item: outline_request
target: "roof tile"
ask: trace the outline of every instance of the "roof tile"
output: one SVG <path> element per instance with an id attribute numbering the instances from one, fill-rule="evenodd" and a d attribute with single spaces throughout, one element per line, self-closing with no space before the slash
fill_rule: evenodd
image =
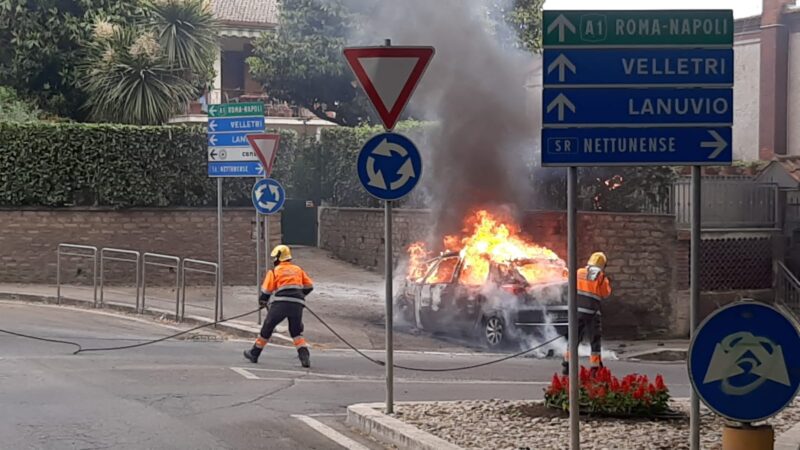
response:
<path id="1" fill-rule="evenodd" d="M 218 20 L 224 23 L 261 25 L 277 25 L 279 16 L 277 0 L 211 0 L 213 11 Z"/>

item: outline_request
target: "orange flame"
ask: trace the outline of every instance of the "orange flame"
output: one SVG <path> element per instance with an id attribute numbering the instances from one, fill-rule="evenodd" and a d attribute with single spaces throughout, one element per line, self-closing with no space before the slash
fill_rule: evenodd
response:
<path id="1" fill-rule="evenodd" d="M 469 285 L 483 285 L 488 279 L 491 263 L 495 263 L 501 270 L 512 272 L 514 268 L 529 284 L 562 281 L 566 279 L 565 263 L 550 249 L 534 244 L 521 233 L 519 227 L 509 220 L 504 221 L 484 210 L 480 210 L 467 219 L 462 236 L 447 235 L 443 241 L 445 250 L 459 252 L 463 260 L 463 264 L 459 277 L 460 282 Z M 409 246 L 409 279 L 418 281 L 429 269 L 423 262 L 430 254 L 423 243 L 418 242 Z M 452 270 L 446 267 L 448 274 L 435 274 L 436 278 L 452 277 Z"/>

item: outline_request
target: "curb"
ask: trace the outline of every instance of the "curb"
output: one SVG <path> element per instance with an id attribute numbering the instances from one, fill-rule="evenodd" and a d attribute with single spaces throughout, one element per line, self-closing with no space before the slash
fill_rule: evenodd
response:
<path id="1" fill-rule="evenodd" d="M 131 314 L 172 320 L 179 324 L 185 324 L 193 326 L 210 325 L 214 320 L 187 314 L 181 322 L 175 321 L 176 317 L 174 311 L 170 311 L 149 307 L 142 313 L 137 313 L 133 305 L 124 304 L 113 302 L 104 302 L 102 307 L 94 308 L 94 302 L 90 300 L 80 300 L 62 296 L 59 304 L 91 309 L 116 311 Z M 57 297 L 53 296 L 19 293 L 0 292 L 0 299 L 5 300 L 35 303 L 42 303 L 50 305 L 59 305 Z M 252 339 L 261 329 L 258 327 L 232 323 L 220 323 L 213 328 L 239 338 Z M 288 337 L 275 333 L 274 337 L 285 341 L 292 342 Z"/>
<path id="2" fill-rule="evenodd" d="M 787 431 L 783 433 L 776 438 L 775 443 L 774 450 L 800 450 L 800 424 L 798 424 L 793 427 Z"/>
<path id="3" fill-rule="evenodd" d="M 393 445 L 402 450 L 463 450 L 463 448 L 428 433 L 388 415 L 382 413 L 377 409 L 385 407 L 383 403 L 364 403 L 347 406 L 347 423 L 370 436 L 382 441 Z M 420 402 L 396 402 L 396 404 L 414 404 Z"/>

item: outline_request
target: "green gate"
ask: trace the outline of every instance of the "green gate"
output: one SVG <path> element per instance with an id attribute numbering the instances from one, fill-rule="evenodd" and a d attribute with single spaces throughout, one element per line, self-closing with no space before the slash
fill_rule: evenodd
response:
<path id="1" fill-rule="evenodd" d="M 290 245 L 317 246 L 317 209 L 313 202 L 305 200 L 291 199 L 287 199 L 282 212 L 281 222 L 283 238 L 284 243 Z"/>

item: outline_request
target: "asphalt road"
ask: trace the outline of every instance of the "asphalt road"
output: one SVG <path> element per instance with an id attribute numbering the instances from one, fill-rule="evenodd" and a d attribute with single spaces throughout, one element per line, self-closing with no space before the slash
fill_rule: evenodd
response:
<path id="1" fill-rule="evenodd" d="M 306 423 L 316 421 L 368 448 L 384 448 L 347 428 L 343 421 L 347 404 L 384 401 L 384 369 L 347 350 L 312 350 L 312 369 L 301 369 L 293 348 L 269 346 L 256 366 L 246 361 L 240 353 L 250 342 L 225 340 L 210 331 L 201 331 L 197 338 L 169 341 L 137 349 L 72 355 L 73 346 L 41 342 L 0 334 L 0 448 L 19 449 L 186 449 L 257 448 L 280 449 L 331 449 L 344 448 Z M 396 401 L 506 398 L 511 399 L 540 398 L 553 373 L 559 369 L 559 361 L 519 358 L 492 366 L 460 372 L 428 373 L 396 369 Z M 106 313 L 52 306 L 0 302 L 0 328 L 50 338 L 78 341 L 84 348 L 123 345 L 167 335 L 176 330 L 145 319 L 133 320 Z M 421 368 L 446 368 L 488 361 L 498 356 L 485 354 L 418 352 L 397 352 L 396 363 Z M 617 361 L 608 364 L 617 373 L 663 374 L 675 397 L 687 397 L 690 389 L 683 364 L 636 363 Z M 382 358 L 382 352 L 368 351 L 371 357 Z"/>

